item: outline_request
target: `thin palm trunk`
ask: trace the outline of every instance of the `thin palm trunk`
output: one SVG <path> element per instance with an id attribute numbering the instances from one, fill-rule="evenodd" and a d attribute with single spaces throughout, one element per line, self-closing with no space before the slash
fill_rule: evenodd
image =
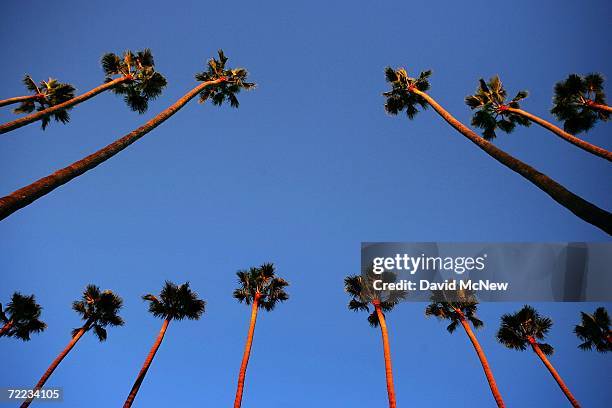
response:
<path id="1" fill-rule="evenodd" d="M 131 407 L 139 389 L 154 358 L 164 338 L 167 329 L 170 322 L 171 318 L 166 318 L 163 323 L 159 333 L 156 340 L 151 349 L 142 367 L 130 392 L 124 404 L 124 408 L 128 408 Z"/>
<path id="2" fill-rule="evenodd" d="M 0 337 L 2 337 L 14 324 L 13 320 L 9 320 L 1 329 L 0 327 Z"/>
<path id="3" fill-rule="evenodd" d="M 612 162 L 612 152 L 600 147 L 587 142 L 566 132 L 549 122 L 524 110 L 507 107 L 505 110 L 519 115 L 524 117 L 557 135 L 566 141 L 594 155 L 598 156 Z"/>
<path id="4" fill-rule="evenodd" d="M 392 366 L 390 348 L 388 336 L 388 332 L 385 318 L 381 308 L 380 304 L 374 304 L 378 318 L 382 336 L 384 353 L 385 367 L 386 381 L 389 405 L 389 408 L 396 408 L 396 399 L 393 380 Z"/>
<path id="5" fill-rule="evenodd" d="M 496 402 L 498 407 L 502 408 L 506 406 L 499 391 L 494 377 L 489 365 L 488 361 L 482 349 L 469 324 L 463 316 L 460 320 L 461 324 L 465 330 L 477 354 L 484 371 L 486 377 L 490 387 L 491 391 Z"/>
<path id="6" fill-rule="evenodd" d="M 41 389 L 57 367 L 63 360 L 81 338 L 89 329 L 91 327 L 91 323 L 89 320 L 84 326 L 79 329 L 68 344 L 62 351 L 55 359 L 51 364 L 35 386 L 33 390 L 37 390 Z M 29 406 L 33 399 L 29 399 L 22 403 L 21 408 L 25 408 Z"/>
<path id="7" fill-rule="evenodd" d="M 248 365 L 253 339 L 257 317 L 259 301 L 259 294 L 256 294 L 252 304 L 251 316 L 249 329 L 246 342 L 242 360 L 239 374 L 236 394 L 234 404 L 234 408 L 240 408 L 241 406 L 242 398 L 247 367 Z"/>
<path id="8" fill-rule="evenodd" d="M 552 365 L 549 361 L 546 356 L 541 350 L 539 346 L 535 341 L 531 340 L 530 343 L 534 351 L 542 361 L 557 383 L 571 404 L 575 408 L 580 408 L 580 404 L 572 394 L 560 376 Z"/>
<path id="9" fill-rule="evenodd" d="M 587 101 L 587 106 L 588 106 L 593 109 L 605 112 L 612 113 L 612 107 L 603 104 L 599 104 L 592 101 Z"/>
<path id="10" fill-rule="evenodd" d="M 460 122 L 444 109 L 430 96 L 426 93 L 414 88 L 410 91 L 423 97 L 445 121 L 497 161 L 524 177 L 578 217 L 612 235 L 612 214 L 596 206 L 573 193 L 549 177 L 523 162 L 510 155 L 475 133 Z"/>
<path id="11" fill-rule="evenodd" d="M 35 95 L 30 95 L 14 97 L 2 100 L 0 100 L 0 107 L 1 107 L 12 104 L 24 102 L 32 100 L 36 100 L 41 99 L 44 97 L 42 94 L 33 94 Z"/>
<path id="12" fill-rule="evenodd" d="M 45 117 L 64 109 L 68 109 L 93 97 L 122 83 L 130 81 L 133 79 L 131 75 L 121 77 L 103 84 L 83 94 L 64 102 L 20 118 L 10 122 L 0 125 L 0 134 L 6 133 L 19 128 L 43 119 Z"/>
<path id="13" fill-rule="evenodd" d="M 36 181 L 0 199 L 0 220 L 4 219 L 16 211 L 28 205 L 34 201 L 89 170 L 94 168 L 123 150 L 157 127 L 172 116 L 188 102 L 209 86 L 219 84 L 227 79 L 221 78 L 214 81 L 204 82 L 193 89 L 166 109 L 137 129 L 94 153 L 70 165 Z"/>

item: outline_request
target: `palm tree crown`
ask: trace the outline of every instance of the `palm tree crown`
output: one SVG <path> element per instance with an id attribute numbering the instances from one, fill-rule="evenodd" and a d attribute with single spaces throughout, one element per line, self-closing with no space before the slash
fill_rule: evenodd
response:
<path id="1" fill-rule="evenodd" d="M 72 307 L 81 317 L 86 323 L 83 327 L 74 329 L 72 333 L 73 337 L 79 330 L 93 328 L 95 334 L 100 341 L 105 341 L 107 337 L 106 326 L 122 326 L 125 321 L 117 314 L 123 305 L 122 299 L 110 290 L 101 291 L 99 287 L 92 284 L 89 284 L 84 291 L 81 300 L 74 301 Z"/>
<path id="2" fill-rule="evenodd" d="M 240 303 L 244 302 L 248 305 L 252 304 L 256 299 L 258 303 L 258 307 L 268 311 L 272 311 L 278 302 L 285 302 L 289 297 L 285 290 L 289 283 L 285 280 L 279 277 L 275 276 L 275 266 L 271 263 L 266 263 L 258 267 L 252 267 L 248 270 L 242 270 L 237 272 L 238 282 L 240 287 L 234 290 L 233 295 Z"/>
<path id="3" fill-rule="evenodd" d="M 520 109 L 519 101 L 528 97 L 528 92 L 524 90 L 518 92 L 512 100 L 506 101 L 507 93 L 499 77 L 496 75 L 491 78 L 488 83 L 481 77 L 476 93 L 465 98 L 465 102 L 471 109 L 476 111 L 472 118 L 471 124 L 476 127 L 483 129 L 483 137 L 487 140 L 495 139 L 496 135 L 495 130 L 499 129 L 507 133 L 511 133 L 515 128 L 517 124 L 524 126 L 530 126 L 531 122 L 526 118 L 507 110 L 508 107 L 516 109 Z"/>
<path id="4" fill-rule="evenodd" d="M 557 83 L 554 88 L 553 107 L 550 112 L 559 120 L 564 122 L 564 129 L 569 132 L 574 134 L 586 131 L 593 127 L 598 120 L 607 121 L 609 118 L 609 113 L 601 110 L 593 109 L 592 104 L 606 105 L 605 94 L 603 88 L 604 78 L 599 74 L 593 73 L 585 76 L 581 76 L 577 74 L 571 74 L 564 80 Z"/>
<path id="5" fill-rule="evenodd" d="M 405 110 L 408 118 L 412 120 L 419 111 L 417 105 L 426 110 L 428 105 L 424 98 L 410 91 L 414 88 L 425 93 L 430 87 L 428 79 L 433 71 L 430 70 L 424 71 L 416 78 L 409 77 L 406 70 L 403 67 L 396 70 L 388 66 L 385 70 L 386 81 L 390 83 L 392 88 L 391 90 L 383 93 L 386 98 L 385 108 L 386 112 L 393 115 L 397 115 L 401 111 Z"/>
<path id="6" fill-rule="evenodd" d="M 35 110 L 41 111 L 74 98 L 74 93 L 75 89 L 72 85 L 65 83 L 61 83 L 57 80 L 50 77 L 48 81 L 41 81 L 38 85 L 29 75 L 25 75 L 23 82 L 27 89 L 35 95 L 37 95 L 36 99 L 32 99 L 22 102 L 13 112 L 19 114 L 28 114 Z M 43 130 L 49 125 L 52 116 L 57 122 L 66 123 L 70 120 L 68 109 L 62 109 L 49 116 L 45 116 L 41 121 L 41 125 Z"/>
<path id="7" fill-rule="evenodd" d="M 156 317 L 167 319 L 182 320 L 186 318 L 192 320 L 198 320 L 204 312 L 206 303 L 204 300 L 198 298 L 198 294 L 191 290 L 189 282 L 179 285 L 172 282 L 166 281 L 160 293 L 159 297 L 149 294 L 142 296 L 143 300 L 149 301 L 149 312 Z"/>
<path id="8" fill-rule="evenodd" d="M 426 316 L 434 316 L 440 319 L 450 320 L 451 322 L 447 327 L 448 333 L 453 333 L 462 319 L 466 319 L 470 321 L 474 328 L 478 329 L 484 325 L 482 321 L 476 317 L 476 313 L 478 302 L 473 294 L 467 291 L 459 290 L 449 293 L 445 291 L 432 291 L 431 302 L 426 308 L 425 312 Z"/>
<path id="9" fill-rule="evenodd" d="M 349 309 L 355 311 L 364 311 L 369 312 L 368 321 L 372 327 L 376 327 L 380 324 L 376 308 L 370 313 L 370 304 L 380 306 L 382 312 L 390 312 L 401 300 L 405 298 L 405 292 L 399 291 L 383 291 L 375 290 L 373 283 L 375 279 L 381 279 L 386 282 L 390 282 L 395 281 L 395 275 L 391 273 L 386 272 L 381 275 L 376 275 L 369 270 L 367 274 L 347 276 L 344 280 L 345 290 L 351 298 L 348 305 Z"/>
<path id="10" fill-rule="evenodd" d="M 45 330 L 47 326 L 40 318 L 42 309 L 40 305 L 36 303 L 34 295 L 25 296 L 18 292 L 14 292 L 11 298 L 11 301 L 7 304 L 5 309 L 2 308 L 2 304 L 0 304 L 0 321 L 3 325 L 10 324 L 10 328 L 2 335 L 9 337 L 15 337 L 24 341 L 29 341 L 31 333 L 39 333 Z"/>
<path id="11" fill-rule="evenodd" d="M 126 51 L 120 56 L 113 53 L 108 53 L 103 56 L 101 62 L 105 75 L 105 82 L 111 82 L 114 76 L 129 77 L 130 81 L 122 83 L 113 88 L 113 92 L 123 96 L 126 103 L 132 110 L 142 114 L 148 109 L 149 100 L 153 100 L 160 95 L 167 82 L 163 75 L 155 71 L 155 65 L 153 56 L 151 50 L 148 48 L 138 52 Z"/>
<path id="12" fill-rule="evenodd" d="M 599 352 L 603 353 L 612 351 L 612 333 L 610 330 L 610 317 L 604 307 L 598 307 L 593 314 L 588 314 L 581 311 L 581 324 L 575 326 L 574 331 L 578 338 L 584 342 L 577 347 L 583 350 L 590 350 L 594 348 Z"/>
<path id="13" fill-rule="evenodd" d="M 498 341 L 509 348 L 519 350 L 525 350 L 529 344 L 536 343 L 545 355 L 551 355 L 554 350 L 551 345 L 544 343 L 536 342 L 536 340 L 543 340 L 546 336 L 552 325 L 552 321 L 550 318 L 541 316 L 532 306 L 525 305 L 521 310 L 513 314 L 504 314 L 501 319 L 501 324 L 497 334 Z"/>
<path id="14" fill-rule="evenodd" d="M 213 87 L 207 88 L 200 93 L 199 103 L 203 103 L 210 98 L 214 105 L 221 106 L 227 99 L 232 107 L 236 108 L 240 105 L 236 96 L 242 89 L 249 90 L 254 88 L 256 84 L 245 81 L 248 75 L 247 70 L 243 68 L 229 69 L 226 68 L 226 63 L 228 59 L 220 48 L 218 51 L 218 59 L 212 58 L 208 61 L 206 70 L 195 75 L 197 81 L 205 82 L 214 81 L 223 78 L 227 80 Z"/>

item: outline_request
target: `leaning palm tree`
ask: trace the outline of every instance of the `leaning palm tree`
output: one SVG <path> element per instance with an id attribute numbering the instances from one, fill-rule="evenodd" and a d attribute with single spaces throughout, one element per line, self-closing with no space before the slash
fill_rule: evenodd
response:
<path id="1" fill-rule="evenodd" d="M 219 59 L 211 59 L 208 63 L 208 69 L 204 72 L 196 75 L 196 79 L 202 82 L 166 109 L 137 129 L 94 153 L 70 165 L 15 191 L 7 196 L 0 198 L 0 220 L 1 220 L 89 170 L 94 168 L 123 150 L 147 134 L 172 116 L 193 98 L 199 95 L 201 104 L 210 98 L 214 104 L 219 105 L 227 100 L 234 107 L 238 107 L 238 101 L 236 95 L 242 90 L 251 89 L 256 85 L 246 81 L 247 72 L 244 68 L 230 69 L 226 68 L 227 59 L 219 49 Z"/>
<path id="2" fill-rule="evenodd" d="M 385 72 L 387 81 L 391 84 L 392 89 L 383 94 L 386 98 L 385 108 L 387 112 L 394 115 L 405 110 L 408 118 L 412 120 L 419 111 L 418 106 L 424 109 L 430 105 L 448 123 L 460 133 L 493 158 L 531 182 L 549 195 L 560 204 L 588 223 L 594 225 L 612 235 L 612 214 L 581 198 L 536 169 L 515 158 L 475 133 L 445 110 L 426 92 L 430 88 L 429 79 L 431 71 L 422 72 L 417 78 L 409 77 L 405 69 L 401 68 L 396 70 L 388 67 Z"/>
<path id="3" fill-rule="evenodd" d="M 519 311 L 513 314 L 504 314 L 501 319 L 501 324 L 497 334 L 497 338 L 499 342 L 509 348 L 524 351 L 529 345 L 541 360 L 549 371 L 567 398 L 574 407 L 580 407 L 578 402 L 547 358 L 554 350 L 552 346 L 546 343 L 539 342 L 546 337 L 552 325 L 552 321 L 550 318 L 541 316 L 533 307 L 526 305 Z"/>
<path id="4" fill-rule="evenodd" d="M 198 298 L 198 294 L 191 290 L 188 282 L 181 285 L 177 285 L 167 280 L 158 298 L 151 294 L 144 295 L 142 298 L 149 302 L 149 312 L 155 316 L 164 319 L 161 329 L 148 355 L 124 404 L 124 407 L 131 407 L 139 389 L 154 358 L 162 342 L 169 324 L 173 320 L 179 321 L 185 319 L 195 320 L 199 319 L 205 310 L 205 301 Z"/>
<path id="5" fill-rule="evenodd" d="M 42 309 L 40 305 L 36 303 L 34 295 L 25 296 L 18 292 L 14 292 L 9 303 L 7 304 L 5 310 L 0 303 L 0 323 L 3 325 L 0 328 L 0 337 L 14 337 L 29 342 L 31 333 L 39 333 L 45 330 L 47 326 L 44 322 L 40 320 Z"/>
<path id="6" fill-rule="evenodd" d="M 564 129 L 572 133 L 579 133 L 591 129 L 598 120 L 607 121 L 612 108 L 607 105 L 603 88 L 604 78 L 599 74 L 593 73 L 585 76 L 581 76 L 577 74 L 571 74 L 564 80 L 557 83 L 554 88 L 553 107 L 550 112 L 559 120 L 564 122 Z"/>
<path id="7" fill-rule="evenodd" d="M 434 316 L 440 319 L 450 320 L 450 324 L 447 327 L 447 331 L 452 334 L 456 329 L 459 324 L 463 327 L 475 350 L 482 366 L 487 380 L 494 398 L 498 407 L 505 407 L 505 405 L 486 357 L 477 339 L 470 326 L 471 322 L 476 330 L 485 324 L 476 316 L 478 302 L 476 298 L 473 294 L 463 290 L 458 290 L 450 293 L 443 291 L 432 291 L 431 302 L 426 308 L 425 312 L 426 316 Z"/>
<path id="8" fill-rule="evenodd" d="M 110 90 L 124 96 L 125 103 L 133 110 L 143 114 L 147 109 L 148 101 L 159 96 L 166 85 L 166 79 L 159 73 L 155 71 L 153 55 L 148 48 L 135 53 L 126 50 L 121 57 L 112 53 L 105 54 L 102 58 L 101 64 L 105 74 L 105 83 L 79 96 L 70 98 L 57 104 L 41 109 L 37 112 L 13 121 L 0 125 L 0 134 L 14 130 L 39 120 L 48 121 L 49 116 L 65 111 L 105 91 Z"/>
<path id="9" fill-rule="evenodd" d="M 484 79 L 480 79 L 478 88 L 475 94 L 466 97 L 465 102 L 471 109 L 476 110 L 471 122 L 473 126 L 483 129 L 483 138 L 490 140 L 496 137 L 495 129 L 499 129 L 507 133 L 512 132 L 517 125 L 529 126 L 533 122 L 550 131 L 564 140 L 590 153 L 608 160 L 612 162 L 612 152 L 587 142 L 568 133 L 547 121 L 520 108 L 519 102 L 529 96 L 527 91 L 519 91 L 514 98 L 509 101 L 506 100 L 507 92 L 498 76 L 493 76 L 487 84 Z"/>
<path id="10" fill-rule="evenodd" d="M 51 364 L 35 386 L 34 390 L 40 390 L 57 367 L 85 333 L 93 329 L 94 333 L 100 342 L 107 340 L 106 326 L 121 326 L 125 323 L 118 313 L 122 307 L 123 303 L 122 299 L 110 290 L 101 291 L 97 286 L 91 284 L 86 287 L 83 293 L 81 300 L 74 301 L 72 306 L 73 310 L 77 312 L 85 322 L 82 327 L 76 328 L 72 331 L 72 339 Z M 33 399 L 28 399 L 20 406 L 23 408 L 29 406 Z"/>
<path id="11" fill-rule="evenodd" d="M 274 264 L 266 263 L 258 267 L 252 267 L 248 270 L 242 270 L 237 272 L 239 287 L 233 291 L 233 295 L 240 303 L 244 302 L 247 305 L 251 305 L 251 315 L 249 328 L 245 347 L 239 373 L 237 388 L 234 404 L 234 408 L 239 408 L 241 405 L 247 367 L 249 360 L 252 345 L 258 310 L 261 308 L 268 312 L 273 310 L 278 302 L 285 302 L 289 297 L 285 290 L 289 283 L 283 279 L 276 276 Z"/>
<path id="12" fill-rule="evenodd" d="M 583 350 L 591 350 L 594 348 L 599 352 L 603 353 L 612 351 L 612 332 L 610 329 L 610 317 L 607 311 L 604 307 L 599 307 L 592 314 L 581 312 L 581 324 L 575 326 L 574 332 L 579 339 L 583 342 L 578 347 Z"/>
<path id="13" fill-rule="evenodd" d="M 365 311 L 369 313 L 367 320 L 372 327 L 380 327 L 382 336 L 387 392 L 388 396 L 389 408 L 396 408 L 396 399 L 393 379 L 392 364 L 388 332 L 385 316 L 385 312 L 390 312 L 403 298 L 406 293 L 400 292 L 391 292 L 374 290 L 373 282 L 378 277 L 369 271 L 361 275 L 357 275 L 349 276 L 344 279 L 344 286 L 351 299 L 348 305 L 349 309 L 355 311 Z M 392 276 L 383 273 L 384 280 L 394 280 Z M 370 314 L 370 304 L 373 306 L 373 310 Z"/>

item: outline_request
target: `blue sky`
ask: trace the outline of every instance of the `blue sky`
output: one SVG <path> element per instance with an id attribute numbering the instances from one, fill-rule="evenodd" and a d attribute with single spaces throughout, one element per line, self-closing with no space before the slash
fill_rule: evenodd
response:
<path id="1" fill-rule="evenodd" d="M 522 107 L 549 120 L 553 84 L 571 72 L 612 74 L 607 26 L 612 15 L 610 2 L 522 1 L 496 5 L 483 1 L 445 4 L 387 2 L 383 5 L 348 2 L 239 2 L 212 4 L 197 1 L 172 3 L 154 0 L 144 3 L 10 1 L 3 5 L 0 20 L 2 98 L 23 93 L 20 79 L 26 71 L 38 80 L 51 76 L 73 83 L 81 93 L 103 82 L 99 61 L 102 53 L 150 47 L 170 86 L 142 117 L 130 111 L 117 96 L 105 93 L 74 109 L 70 126 L 53 124 L 43 133 L 36 124 L 2 136 L 0 143 L 0 190 L 5 194 L 97 150 L 152 117 L 194 86 L 193 74 L 222 46 L 233 65 L 246 67 L 259 88 L 240 96 L 240 110 L 190 103 L 181 112 L 126 151 L 0 223 L 0 301 L 5 302 L 14 290 L 36 294 L 50 328 L 27 344 L 2 338 L 0 350 L 5 368 L 0 375 L 0 385 L 33 386 L 80 322 L 70 306 L 88 282 L 114 290 L 124 298 L 126 327 L 109 330 L 108 342 L 101 344 L 88 334 L 64 361 L 48 384 L 65 387 L 65 406 L 116 407 L 123 402 L 162 322 L 148 314 L 139 295 L 160 290 L 164 280 L 187 281 L 209 302 L 202 321 L 173 323 L 135 402 L 140 407 L 176 406 L 186 403 L 215 407 L 231 405 L 250 312 L 232 298 L 236 270 L 270 261 L 290 283 L 290 301 L 259 317 L 246 385 L 244 407 L 378 407 L 387 404 L 380 332 L 367 326 L 366 315 L 348 312 L 341 279 L 358 271 L 360 241 L 607 241 L 610 237 L 572 215 L 531 184 L 486 156 L 429 110 L 410 122 L 404 117 L 390 117 L 383 112 L 384 66 L 404 66 L 412 73 L 433 68 L 431 95 L 463 122 L 470 119 L 462 98 L 475 89 L 478 77 L 499 74 L 511 94 L 523 88 L 532 92 Z M 402 304 L 388 316 L 399 406 L 491 406 L 493 402 L 478 360 L 464 333 L 446 334 L 443 324 L 423 317 L 424 304 Z M 534 126 L 497 139 L 495 143 L 601 207 L 612 209 L 612 174 L 608 163 L 575 148 Z M 520 304 L 484 304 L 479 313 L 487 326 L 478 333 L 508 406 L 563 406 L 567 401 L 534 353 L 508 351 L 493 340 L 500 314 L 518 309 Z M 581 310 L 593 310 L 597 304 L 536 304 L 555 321 L 549 341 L 558 349 L 552 361 L 584 407 L 599 407 L 611 399 L 605 375 L 612 368 L 609 356 L 580 352 L 571 330 Z M 583 137 L 610 150 L 609 125 L 601 124 Z M 15 117 L 2 108 L 0 122 Z"/>

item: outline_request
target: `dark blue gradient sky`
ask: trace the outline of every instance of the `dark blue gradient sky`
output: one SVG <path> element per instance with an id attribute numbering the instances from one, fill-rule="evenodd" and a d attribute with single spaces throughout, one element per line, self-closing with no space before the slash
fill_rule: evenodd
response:
<path id="1" fill-rule="evenodd" d="M 612 16 L 611 2 L 538 1 L 490 2 L 368 2 L 216 2 L 4 1 L 0 18 L 2 98 L 22 94 L 21 76 L 27 72 L 37 79 L 54 76 L 86 92 L 104 79 L 98 62 L 102 53 L 150 47 L 170 86 L 142 117 L 128 110 L 119 97 L 106 93 L 74 109 L 69 127 L 53 123 L 44 134 L 35 124 L 0 137 L 0 192 L 9 192 L 93 152 L 144 122 L 194 86 L 193 74 L 222 46 L 233 64 L 247 67 L 259 89 L 241 96 L 240 110 L 191 103 L 174 117 L 126 151 L 0 223 L 1 303 L 15 290 L 37 294 L 50 328 L 27 344 L 4 338 L 0 343 L 0 386 L 32 386 L 69 339 L 71 329 L 80 324 L 70 305 L 88 282 L 113 289 L 124 298 L 126 327 L 111 330 L 104 345 L 87 334 L 48 382 L 65 388 L 65 407 L 114 407 L 122 404 L 162 322 L 149 315 L 139 295 L 160 290 L 164 280 L 187 281 L 209 302 L 202 321 L 173 323 L 137 398 L 137 407 L 195 406 L 224 407 L 231 405 L 250 312 L 231 297 L 236 270 L 269 261 L 277 263 L 278 273 L 291 282 L 291 300 L 259 318 L 245 390 L 244 407 L 381 407 L 387 404 L 380 332 L 367 326 L 366 315 L 348 312 L 341 279 L 358 271 L 360 241 L 606 241 L 610 237 L 571 214 L 525 180 L 495 162 L 445 124 L 431 109 L 411 121 L 386 115 L 383 110 L 384 66 L 404 66 L 411 72 L 433 68 L 431 95 L 460 119 L 468 122 L 470 114 L 462 99 L 474 90 L 478 77 L 500 74 L 510 93 L 527 88 L 531 93 L 523 108 L 550 120 L 552 85 L 569 73 L 597 71 L 611 76 L 609 21 Z M 476 355 L 463 331 L 449 336 L 442 324 L 424 317 L 424 304 L 402 304 L 388 316 L 399 406 L 493 406 L 493 402 Z M 609 165 L 534 126 L 497 139 L 494 143 L 553 177 L 573 191 L 607 209 L 612 209 L 612 173 Z M 533 353 L 508 351 L 493 340 L 500 314 L 518 309 L 520 304 L 482 304 L 480 314 L 486 325 L 478 334 L 509 407 L 559 407 L 567 403 L 549 374 Z M 609 398 L 610 357 L 579 351 L 571 330 L 582 310 L 594 310 L 596 304 L 537 304 L 538 309 L 555 320 L 549 340 L 558 350 L 551 360 L 584 407 L 603 407 Z M 610 150 L 610 125 L 600 124 L 584 138 Z M 0 113 L 2 123 L 14 117 L 6 107 Z"/>

